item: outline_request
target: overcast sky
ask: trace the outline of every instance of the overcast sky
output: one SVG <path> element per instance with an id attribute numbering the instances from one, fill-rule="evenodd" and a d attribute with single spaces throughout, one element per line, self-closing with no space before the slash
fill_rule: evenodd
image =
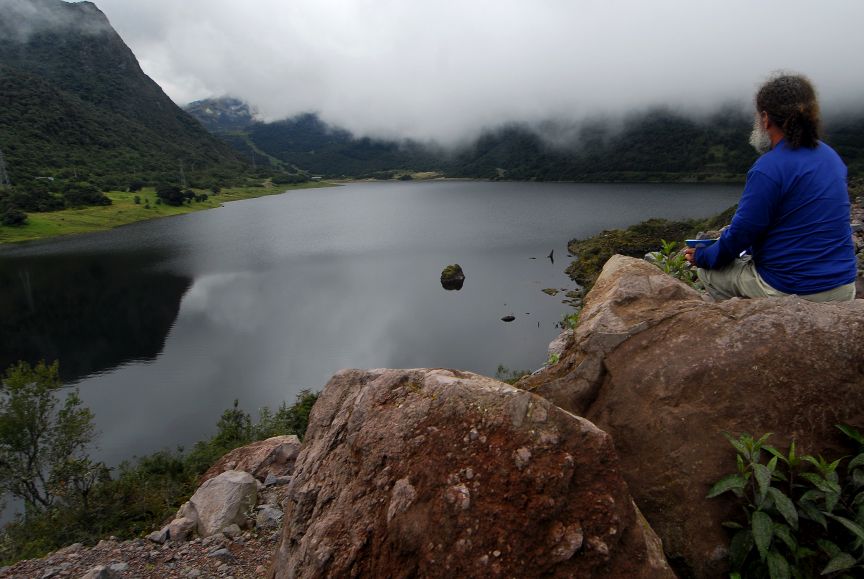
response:
<path id="1" fill-rule="evenodd" d="M 269 120 L 314 110 L 326 120 L 361 134 L 410 137 L 451 142 L 506 121 L 537 121 L 551 118 L 578 119 L 597 114 L 612 114 L 662 103 L 694 111 L 725 102 L 749 103 L 754 89 L 771 70 L 788 69 L 807 73 L 818 86 L 825 109 L 864 102 L 864 33 L 864 1 L 853 0 L 597 0 L 95 0 L 150 75 L 179 104 L 211 96 L 232 95 L 250 102 Z"/>

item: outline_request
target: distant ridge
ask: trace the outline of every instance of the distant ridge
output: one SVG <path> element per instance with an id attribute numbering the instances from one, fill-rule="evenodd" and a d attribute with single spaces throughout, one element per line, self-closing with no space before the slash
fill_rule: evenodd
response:
<path id="1" fill-rule="evenodd" d="M 251 106 L 241 100 L 230 97 L 220 97 L 195 101 L 183 107 L 185 111 L 197 119 L 208 130 L 215 133 L 222 133 L 232 131 L 243 130 L 256 121 Z"/>
<path id="2" fill-rule="evenodd" d="M 175 105 L 155 82 L 143 73 L 134 55 L 111 26 L 104 14 L 91 2 L 67 3 L 60 0 L 0 0 L 0 148 L 5 154 L 12 183 L 41 175 L 70 177 L 86 176 L 105 185 L 115 181 L 125 183 L 131 178 L 153 180 L 177 173 L 181 163 L 189 174 L 201 173 L 233 175 L 246 165 L 237 153 L 207 132 L 197 121 Z"/>
<path id="3" fill-rule="evenodd" d="M 191 104 L 185 109 L 245 156 L 268 162 L 285 164 L 328 177 L 391 177 L 414 172 L 437 172 L 447 176 L 493 179 L 557 181 L 741 181 L 757 156 L 748 142 L 753 116 L 739 108 L 726 106 L 698 119 L 661 107 L 631 113 L 620 123 L 598 120 L 571 127 L 551 122 L 536 127 L 512 122 L 488 130 L 466 145 L 449 151 L 408 140 L 401 141 L 356 137 L 346 130 L 330 125 L 311 112 L 271 123 L 256 122 L 248 105 L 236 99 L 209 99 Z M 850 175 L 864 174 L 864 113 L 847 117 L 829 119 L 826 141 L 837 149 L 850 167 Z"/>

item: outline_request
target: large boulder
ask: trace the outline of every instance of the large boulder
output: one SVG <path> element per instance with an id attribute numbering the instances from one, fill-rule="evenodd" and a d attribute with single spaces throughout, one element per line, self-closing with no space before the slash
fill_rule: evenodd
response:
<path id="1" fill-rule="evenodd" d="M 248 472 L 229 470 L 207 481 L 199 487 L 189 501 L 189 507 L 184 507 L 184 512 L 190 512 L 193 506 L 196 519 L 188 518 L 197 521 L 197 532 L 202 537 L 207 537 L 218 533 L 234 524 L 243 527 L 247 522 L 246 514 L 251 512 L 255 506 L 257 498 L 257 481 Z"/>
<path id="2" fill-rule="evenodd" d="M 228 470 L 236 470 L 250 473 L 257 479 L 263 482 L 269 477 L 278 477 L 290 475 L 293 471 L 294 463 L 299 452 L 301 444 L 299 438 L 295 435 L 282 435 L 255 442 L 228 452 L 203 474 L 198 484 L 201 484 Z"/>
<path id="3" fill-rule="evenodd" d="M 613 436 L 624 475 L 637 504 L 663 541 L 669 561 L 682 576 L 717 577 L 725 570 L 728 538 L 720 523 L 737 513 L 731 499 L 705 499 L 711 484 L 735 469 L 734 451 L 721 433 L 761 435 L 772 431 L 772 443 L 783 448 L 794 438 L 802 452 L 838 457 L 844 454 L 842 437 L 833 425 L 843 422 L 864 426 L 864 301 L 818 305 L 795 297 L 705 302 L 700 294 L 643 261 L 618 255 L 610 259 L 586 300 L 573 342 L 559 363 L 518 383 L 562 407 L 589 419 Z"/>
<path id="4" fill-rule="evenodd" d="M 587 421 L 561 410 L 542 398 L 494 380 L 469 373 L 441 370 L 348 370 L 334 375 L 311 412 L 309 427 L 286 498 L 282 537 L 270 577 L 555 577 L 654 578 L 673 577 L 658 540 L 634 507 L 619 471 L 611 438 Z"/>

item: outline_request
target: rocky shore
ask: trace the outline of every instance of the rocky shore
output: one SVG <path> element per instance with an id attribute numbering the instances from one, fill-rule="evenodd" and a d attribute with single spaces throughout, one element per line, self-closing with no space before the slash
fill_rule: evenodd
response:
<path id="1" fill-rule="evenodd" d="M 279 531 L 272 530 L 267 532 L 248 531 L 236 537 L 220 535 L 204 539 L 197 538 L 185 543 L 169 542 L 159 546 L 146 539 L 119 542 L 111 539 L 103 540 L 94 547 L 86 548 L 77 543 L 44 558 L 20 562 L 3 570 L 0 576 L 19 579 L 50 579 L 71 578 L 108 579 L 149 577 L 170 579 L 243 578 L 264 577 L 278 543 Z"/>
<path id="2" fill-rule="evenodd" d="M 300 443 L 296 436 L 280 436 L 250 444 L 226 454 L 201 477 L 201 486 L 171 521 L 145 538 L 118 542 L 113 536 L 89 548 L 79 544 L 71 545 L 44 558 L 20 562 L 0 570 L 0 577 L 20 579 L 53 579 L 70 578 L 109 579 L 155 577 L 170 579 L 249 578 L 265 576 L 277 547 L 282 517 L 281 505 L 287 493 Z"/>

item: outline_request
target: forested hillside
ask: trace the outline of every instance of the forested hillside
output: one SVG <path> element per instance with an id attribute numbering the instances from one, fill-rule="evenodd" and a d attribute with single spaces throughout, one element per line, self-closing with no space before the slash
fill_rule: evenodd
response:
<path id="1" fill-rule="evenodd" d="M 101 12 L 90 2 L 68 3 L 57 0 L 32 0 L 26 3 L 0 3 L 0 149 L 5 155 L 8 173 L 14 185 L 38 176 L 86 179 L 104 187 L 128 185 L 130 179 L 152 181 L 178 173 L 182 164 L 189 176 L 202 175 L 228 177 L 243 169 L 245 163 L 232 149 L 208 133 L 197 121 L 175 105 L 153 81 L 143 73 L 136 59 Z"/>
<path id="2" fill-rule="evenodd" d="M 539 126 L 511 124 L 487 131 L 465 147 L 447 150 L 408 140 L 399 142 L 355 137 L 345 130 L 328 125 L 315 115 L 305 114 L 273 123 L 255 122 L 250 115 L 245 124 L 235 116 L 230 123 L 213 122 L 223 116 L 218 111 L 226 105 L 218 99 L 199 104 L 189 111 L 245 155 L 264 163 L 284 163 L 292 167 L 331 177 L 391 176 L 400 173 L 435 171 L 454 177 L 524 180 L 613 181 L 674 180 L 741 180 L 757 156 L 748 142 L 753 117 L 741 108 L 725 107 L 706 117 L 695 118 L 663 108 L 648 109 L 617 120 L 594 120 L 572 127 L 549 123 Z M 835 119 L 826 123 L 827 141 L 836 147 L 849 165 L 853 175 L 864 171 L 864 114 L 850 119 Z M 237 101 L 229 101 L 235 109 Z"/>

